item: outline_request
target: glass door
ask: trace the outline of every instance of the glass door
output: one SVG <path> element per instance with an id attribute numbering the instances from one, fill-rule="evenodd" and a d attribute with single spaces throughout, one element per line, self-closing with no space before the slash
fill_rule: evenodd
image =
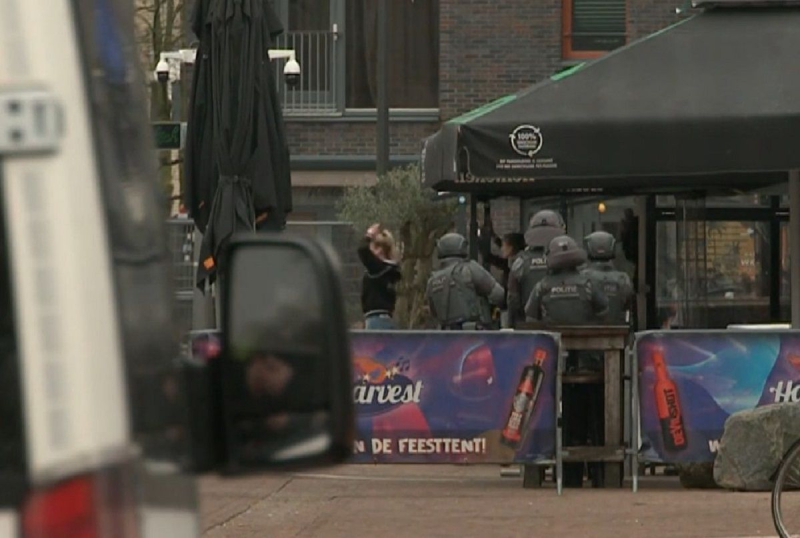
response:
<path id="1" fill-rule="evenodd" d="M 731 324 L 750 323 L 768 323 L 772 321 L 770 302 L 772 281 L 770 268 L 771 262 L 770 222 L 741 220 L 678 220 L 660 220 L 656 227 L 656 308 L 657 326 L 679 328 L 724 328 Z"/>

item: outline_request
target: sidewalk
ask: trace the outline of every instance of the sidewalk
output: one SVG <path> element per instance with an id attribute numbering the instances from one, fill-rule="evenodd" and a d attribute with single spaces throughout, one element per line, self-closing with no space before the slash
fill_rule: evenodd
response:
<path id="1" fill-rule="evenodd" d="M 613 537 L 653 536 L 732 537 L 773 536 L 768 493 L 739 493 L 682 489 L 675 478 L 647 477 L 642 480 L 640 493 L 635 494 L 628 490 L 567 490 L 558 498 L 554 487 L 537 490 L 523 490 L 520 479 L 499 477 L 499 467 L 397 465 L 393 466 L 347 465 L 316 472 L 234 479 L 206 477 L 201 480 L 202 511 L 204 536 L 211 538 L 229 537 L 244 538 L 265 536 L 376 537 L 383 536 L 416 538 L 446 536 L 582 536 Z"/>

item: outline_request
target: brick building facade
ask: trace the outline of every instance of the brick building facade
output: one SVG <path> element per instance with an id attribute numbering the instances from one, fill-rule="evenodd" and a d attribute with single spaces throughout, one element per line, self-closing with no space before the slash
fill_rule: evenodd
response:
<path id="1" fill-rule="evenodd" d="M 390 145 L 393 165 L 417 162 L 422 140 L 437 131 L 441 123 L 493 100 L 528 87 L 560 71 L 666 27 L 679 19 L 675 9 L 683 0 L 528 0 L 388 0 L 390 19 Z M 291 89 L 279 83 L 291 152 L 295 211 L 289 218 L 291 231 L 323 237 L 332 243 L 343 259 L 347 297 L 355 316 L 361 270 L 353 249 L 357 233 L 338 221 L 336 203 L 347 186 L 374 182 L 376 125 L 374 99 L 375 81 L 374 0 L 272 0 L 286 30 L 274 47 L 295 50 L 302 69 L 300 88 Z M 518 200 L 493 200 L 492 211 L 496 231 L 502 233 L 518 229 L 531 209 Z M 276 62 L 276 73 L 281 80 L 282 63 Z"/>
<path id="2" fill-rule="evenodd" d="M 410 162 L 417 158 L 422 139 L 436 131 L 440 123 L 504 95 L 518 91 L 582 60 L 567 57 L 565 53 L 565 19 L 580 8 L 579 0 L 423 0 L 437 4 L 438 78 L 437 107 L 414 111 L 393 110 L 390 131 L 392 161 L 398 163 Z M 320 197 L 332 202 L 341 195 L 341 186 L 374 179 L 375 125 L 374 111 L 356 115 L 344 106 L 338 111 L 317 117 L 302 110 L 290 110 L 286 113 L 288 134 L 293 156 L 294 181 L 298 191 L 298 209 L 305 219 L 318 211 Z M 659 0 L 608 0 L 609 10 L 616 7 L 624 10 L 624 42 L 632 42 L 677 21 L 676 4 Z M 519 226 L 519 202 L 496 203 L 493 209 L 501 229 Z M 325 0 L 332 12 L 345 12 L 355 0 Z M 304 199 L 310 195 L 318 200 L 306 208 Z M 348 40 L 348 27 L 334 26 Z M 291 6 L 283 10 L 291 19 Z M 286 20 L 289 31 L 293 30 L 291 20 Z M 307 187 L 325 187 L 309 192 Z M 392 32 L 398 32 L 397 27 L 392 23 Z M 392 3 L 412 0 L 389 0 Z M 282 0 L 291 4 L 296 0 Z"/>
<path id="3" fill-rule="evenodd" d="M 659 0 L 417 0 L 390 0 L 390 50 L 395 54 L 390 61 L 390 72 L 405 58 L 396 49 L 416 43 L 402 42 L 403 34 L 417 36 L 426 29 L 434 33 L 429 54 L 434 54 L 436 74 L 419 105 L 412 96 L 404 101 L 415 108 L 392 108 L 390 127 L 391 162 L 400 164 L 417 161 L 422 139 L 437 131 L 441 123 L 504 95 L 511 94 L 589 58 L 602 54 L 606 50 L 573 53 L 567 29 L 575 23 L 615 36 L 605 50 L 639 39 L 676 21 L 676 4 Z M 289 33 L 279 45 L 299 49 L 313 40 L 328 39 L 329 55 L 322 59 L 298 50 L 305 83 L 292 95 L 285 93 L 285 115 L 293 162 L 293 183 L 295 187 L 295 212 L 289 220 L 306 224 L 290 224 L 291 230 L 327 236 L 340 253 L 344 266 L 348 304 L 357 304 L 361 270 L 352 248 L 356 235 L 349 229 L 329 223 L 338 220 L 335 206 L 345 186 L 375 181 L 375 109 L 354 110 L 349 86 L 341 78 L 352 76 L 353 40 L 362 38 L 349 10 L 368 18 L 370 0 L 274 0 Z M 517 230 L 525 219 L 526 207 L 518 199 L 492 201 L 492 214 L 497 233 Z M 303 16 L 303 11 L 318 10 L 321 4 L 330 11 L 330 19 Z M 320 93 L 311 89 L 322 89 L 324 113 L 314 113 Z M 426 64 L 418 51 L 404 60 Z M 419 14 L 434 21 L 408 21 Z M 296 103 L 310 100 L 314 107 L 304 108 Z M 594 16 L 606 27 L 592 26 Z M 323 225 L 310 225 L 307 221 L 325 221 Z M 322 83 L 316 64 L 322 64 Z M 435 96 L 434 104 L 430 99 L 431 90 Z"/>

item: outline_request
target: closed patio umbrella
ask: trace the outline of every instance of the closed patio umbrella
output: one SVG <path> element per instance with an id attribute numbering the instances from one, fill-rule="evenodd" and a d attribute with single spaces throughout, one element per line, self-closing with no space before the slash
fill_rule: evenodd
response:
<path id="1" fill-rule="evenodd" d="M 187 150 L 186 202 L 191 214 L 204 237 L 197 277 L 198 286 L 202 287 L 206 279 L 213 280 L 220 268 L 219 255 L 234 232 L 255 230 L 256 215 L 263 215 L 274 228 L 281 228 L 291 207 L 289 156 L 275 83 L 268 52 L 273 39 L 282 32 L 282 28 L 268 0 L 201 0 L 196 7 L 193 29 L 200 39 L 192 97 Z"/>

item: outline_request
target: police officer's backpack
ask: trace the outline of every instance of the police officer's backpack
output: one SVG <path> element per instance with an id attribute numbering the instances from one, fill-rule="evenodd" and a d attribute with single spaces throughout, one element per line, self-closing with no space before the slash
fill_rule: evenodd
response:
<path id="1" fill-rule="evenodd" d="M 468 261 L 462 261 L 435 272 L 431 278 L 430 299 L 440 324 L 446 327 L 471 322 L 482 322 L 482 316 L 481 301 L 474 287 Z"/>

